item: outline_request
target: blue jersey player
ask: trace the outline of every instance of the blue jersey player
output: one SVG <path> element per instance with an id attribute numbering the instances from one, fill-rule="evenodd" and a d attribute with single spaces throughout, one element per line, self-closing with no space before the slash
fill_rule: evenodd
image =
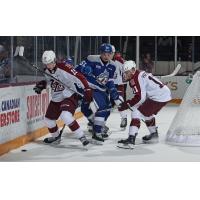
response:
<path id="1" fill-rule="evenodd" d="M 117 106 L 123 101 L 121 96 L 119 96 L 118 92 L 114 84 L 114 77 L 116 68 L 115 64 L 112 60 L 112 46 L 109 44 L 102 44 L 100 47 L 100 55 L 90 55 L 76 67 L 76 70 L 81 72 L 86 78 L 90 86 L 93 90 L 93 99 L 97 109 L 95 113 L 92 112 L 88 103 L 84 102 L 82 103 L 81 110 L 87 118 L 88 118 L 89 122 L 93 124 L 93 139 L 103 142 L 105 138 L 109 136 L 103 133 L 103 129 L 105 125 L 108 116 L 109 116 L 111 107 L 110 98 L 114 100 Z"/>

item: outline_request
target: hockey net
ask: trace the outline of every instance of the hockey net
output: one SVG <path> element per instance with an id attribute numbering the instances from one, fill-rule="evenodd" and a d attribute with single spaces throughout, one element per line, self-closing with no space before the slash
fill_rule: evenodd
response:
<path id="1" fill-rule="evenodd" d="M 198 71 L 194 76 L 192 82 L 188 88 L 184 96 L 181 104 L 177 112 L 167 133 L 166 139 L 167 143 L 174 144 L 174 145 L 193 146 L 200 146 L 200 122 L 199 124 L 200 116 L 200 71 Z"/>

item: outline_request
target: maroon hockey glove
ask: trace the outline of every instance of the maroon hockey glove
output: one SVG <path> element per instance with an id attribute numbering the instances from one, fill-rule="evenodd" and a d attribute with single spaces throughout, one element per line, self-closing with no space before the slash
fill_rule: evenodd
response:
<path id="1" fill-rule="evenodd" d="M 89 103 L 93 100 L 93 93 L 92 89 L 88 88 L 84 90 L 84 100 Z"/>
<path id="2" fill-rule="evenodd" d="M 36 85 L 33 89 L 37 94 L 41 94 L 42 90 L 45 89 L 46 89 L 47 84 L 48 83 L 44 80 L 41 81 L 36 83 Z"/>
<path id="3" fill-rule="evenodd" d="M 119 111 L 123 111 L 128 109 L 130 106 L 129 102 L 128 101 L 124 101 L 126 102 L 121 103 L 118 108 Z"/>

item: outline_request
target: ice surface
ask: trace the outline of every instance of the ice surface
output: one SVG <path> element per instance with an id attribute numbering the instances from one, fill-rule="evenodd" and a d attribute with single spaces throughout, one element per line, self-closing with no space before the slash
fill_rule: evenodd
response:
<path id="1" fill-rule="evenodd" d="M 116 111 L 112 113 L 108 120 L 107 124 L 112 132 L 109 140 L 105 141 L 102 146 L 92 146 L 88 151 L 83 149 L 82 145 L 80 144 L 79 140 L 75 139 L 72 133 L 66 127 L 63 135 L 61 144 L 57 146 L 53 146 L 45 145 L 42 142 L 43 138 L 40 138 L 36 141 L 28 144 L 24 146 L 12 151 L 0 157 L 0 161 L 38 161 L 36 162 L 45 161 L 54 161 L 58 162 L 65 161 L 110 161 L 126 161 L 124 162 L 133 161 L 200 161 L 200 147 L 184 147 L 167 145 L 165 142 L 166 133 L 177 110 L 178 106 L 171 106 L 169 105 L 162 109 L 156 118 L 157 122 L 158 130 L 160 134 L 160 142 L 157 144 L 141 144 L 141 137 L 148 133 L 148 131 L 143 122 L 142 123 L 139 133 L 137 137 L 136 144 L 138 144 L 134 150 L 130 150 L 120 149 L 116 147 L 117 141 L 122 138 L 126 138 L 128 133 L 128 127 L 125 132 L 119 131 L 120 117 Z M 78 120 L 80 124 L 88 136 L 90 138 L 90 134 L 87 131 L 87 121 L 84 117 Z M 129 114 L 128 123 L 130 123 L 130 112 Z M 28 151 L 20 151 L 25 148 Z"/>

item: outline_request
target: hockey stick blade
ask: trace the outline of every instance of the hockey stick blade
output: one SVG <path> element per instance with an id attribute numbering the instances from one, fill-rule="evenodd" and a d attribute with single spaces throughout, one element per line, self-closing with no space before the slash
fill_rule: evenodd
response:
<path id="1" fill-rule="evenodd" d="M 178 64 L 174 71 L 170 74 L 169 75 L 161 76 L 161 78 L 172 77 L 176 75 L 179 71 L 181 68 L 181 64 Z"/>

